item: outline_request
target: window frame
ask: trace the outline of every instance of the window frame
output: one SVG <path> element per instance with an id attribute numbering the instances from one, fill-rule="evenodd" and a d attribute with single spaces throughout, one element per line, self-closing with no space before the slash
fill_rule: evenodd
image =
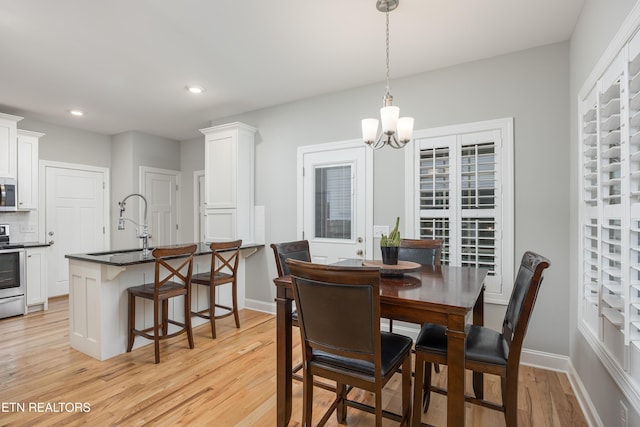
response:
<path id="1" fill-rule="evenodd" d="M 515 268 L 514 263 L 515 230 L 514 189 L 515 176 L 514 171 L 514 148 L 513 117 L 499 119 L 460 124 L 414 131 L 413 140 L 405 150 L 405 230 L 404 235 L 411 238 L 420 238 L 420 190 L 419 186 L 420 164 L 420 149 L 421 141 L 428 138 L 437 138 L 450 141 L 462 139 L 468 139 L 470 134 L 495 132 L 499 134 L 501 143 L 496 145 L 496 167 L 499 171 L 499 183 L 496 187 L 496 197 L 502 198 L 498 208 L 502 226 L 497 232 L 496 239 L 500 241 L 500 246 L 502 263 L 499 268 L 500 276 L 499 292 L 485 292 L 485 302 L 505 305 L 508 304 L 513 286 Z M 459 204 L 459 200 L 452 201 L 450 209 L 455 209 Z M 455 216 L 460 217 L 460 212 L 454 212 Z"/>

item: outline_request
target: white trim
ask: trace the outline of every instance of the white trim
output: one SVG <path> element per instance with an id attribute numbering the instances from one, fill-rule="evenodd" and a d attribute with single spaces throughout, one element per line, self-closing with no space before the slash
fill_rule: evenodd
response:
<path id="1" fill-rule="evenodd" d="M 248 309 L 265 313 L 275 315 L 276 313 L 276 304 L 273 302 L 267 302 L 259 300 L 253 299 L 245 299 L 245 309 Z"/>
<path id="2" fill-rule="evenodd" d="M 373 254 L 373 154 L 373 150 L 369 149 L 361 140 L 350 140 L 302 146 L 298 147 L 297 152 L 297 164 L 296 168 L 297 186 L 297 215 L 296 234 L 298 239 L 302 239 L 304 223 L 304 215 L 303 196 L 304 192 L 303 183 L 303 177 L 304 155 L 311 153 L 356 148 L 365 148 L 365 185 L 366 191 L 365 198 L 365 254 Z"/>
<path id="3" fill-rule="evenodd" d="M 578 94 L 578 106 L 580 106 L 581 100 L 585 98 L 601 76 L 616 57 L 624 46 L 634 34 L 640 25 L 640 2 L 637 2 L 632 9 L 616 34 L 609 44 L 607 48 L 583 84 Z"/>
<path id="4" fill-rule="evenodd" d="M 200 194 L 198 190 L 199 178 L 205 176 L 205 170 L 197 170 L 193 172 L 193 196 L 194 204 L 193 209 L 194 213 L 193 218 L 193 226 L 194 242 L 200 242 L 205 240 L 198 232 L 203 232 L 199 229 L 200 227 Z"/>
<path id="5" fill-rule="evenodd" d="M 513 287 L 515 267 L 515 208 L 514 139 L 514 117 L 497 119 L 425 129 L 414 131 L 411 147 L 405 148 L 405 236 L 414 237 L 419 236 L 419 227 L 418 223 L 419 211 L 415 198 L 416 190 L 415 185 L 416 179 L 415 174 L 418 166 L 420 145 L 417 140 L 450 135 L 457 135 L 495 130 L 501 131 L 502 143 L 500 147 L 500 152 L 502 169 L 501 175 L 513 178 L 501 182 L 502 197 L 504 202 L 502 206 L 502 233 L 501 237 L 502 265 L 501 271 L 502 279 L 502 293 L 498 294 L 487 292 L 485 296 L 485 302 L 497 304 L 507 304 Z"/>
<path id="6" fill-rule="evenodd" d="M 613 359 L 609 352 L 604 346 L 602 342 L 594 336 L 590 329 L 584 323 L 580 318 L 578 321 L 578 329 L 590 346 L 614 381 L 619 386 L 620 390 L 636 412 L 640 414 L 640 391 L 637 386 L 630 382 L 630 375 L 621 368 L 618 362 Z"/>
<path id="7" fill-rule="evenodd" d="M 569 362 L 567 374 L 571 387 L 582 410 L 582 412 L 589 426 L 596 427 L 604 427 L 604 424 L 598 414 L 597 409 L 594 405 L 591 399 L 588 391 L 582 382 L 573 365 Z"/>
<path id="8" fill-rule="evenodd" d="M 46 177 L 46 168 L 50 167 L 62 169 L 67 169 L 103 173 L 103 183 L 104 187 L 103 198 L 103 215 L 105 228 L 103 246 L 104 251 L 110 247 L 110 235 L 111 231 L 109 226 L 110 222 L 110 168 L 89 165 L 69 163 L 45 160 L 39 160 L 39 198 L 40 214 L 38 215 L 39 231 L 39 241 L 44 242 L 48 241 L 46 234 Z"/>

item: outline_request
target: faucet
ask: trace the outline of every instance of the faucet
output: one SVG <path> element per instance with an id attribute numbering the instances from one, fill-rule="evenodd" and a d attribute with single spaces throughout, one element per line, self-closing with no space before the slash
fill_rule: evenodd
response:
<path id="1" fill-rule="evenodd" d="M 147 222 L 147 201 L 145 197 L 140 194 L 136 193 L 132 193 L 125 197 L 122 201 L 118 202 L 120 209 L 119 219 L 118 224 L 118 230 L 125 230 L 125 221 L 129 221 L 136 226 L 136 237 L 142 239 L 143 245 L 143 256 L 147 256 L 150 252 L 148 243 L 148 239 L 152 236 L 149 234 L 149 230 Z M 144 221 L 142 225 L 140 225 L 134 221 L 130 219 L 123 216 L 123 214 L 125 211 L 126 200 L 133 196 L 137 196 L 141 198 L 144 202 Z"/>

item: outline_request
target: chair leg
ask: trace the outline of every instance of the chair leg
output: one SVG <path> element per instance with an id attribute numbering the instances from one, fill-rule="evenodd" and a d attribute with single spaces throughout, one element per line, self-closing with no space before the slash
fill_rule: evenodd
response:
<path id="1" fill-rule="evenodd" d="M 303 416 L 302 425 L 306 427 L 312 427 L 312 417 L 313 395 L 313 376 L 306 367 L 303 376 Z"/>
<path id="2" fill-rule="evenodd" d="M 432 368 L 432 364 L 425 362 L 424 380 L 423 389 L 423 403 L 422 401 L 423 412 L 426 413 L 429 407 L 431 394 L 430 389 L 431 384 Z"/>
<path id="3" fill-rule="evenodd" d="M 423 392 L 425 377 L 424 367 L 425 363 L 419 353 L 416 353 L 415 362 L 414 390 L 413 401 L 413 405 L 412 426 L 419 427 L 421 423 L 422 411 Z"/>
<path id="4" fill-rule="evenodd" d="M 154 300 L 154 323 L 153 327 L 154 333 L 154 338 L 155 360 L 156 365 L 160 362 L 159 339 L 159 326 L 158 322 L 159 308 L 159 301 Z"/>
<path id="5" fill-rule="evenodd" d="M 211 328 L 212 338 L 214 339 L 216 338 L 215 315 L 215 286 L 210 286 L 209 294 L 210 298 L 210 304 L 209 313 Z"/>
<path id="6" fill-rule="evenodd" d="M 185 306 L 184 309 L 185 316 L 184 323 L 188 338 L 188 341 L 190 349 L 194 349 L 194 343 L 192 327 L 191 318 L 191 295 L 189 290 L 184 297 Z"/>
<path id="7" fill-rule="evenodd" d="M 375 426 L 377 427 L 381 427 L 382 423 L 382 390 L 380 389 L 381 390 L 376 390 L 375 395 Z"/>
<path id="8" fill-rule="evenodd" d="M 336 396 L 338 403 L 336 408 L 336 412 L 337 422 L 341 424 L 345 423 L 347 414 L 346 395 L 346 384 L 342 383 L 336 383 Z"/>
<path id="9" fill-rule="evenodd" d="M 402 368 L 402 425 L 407 426 L 409 425 L 411 414 L 411 380 L 412 376 L 411 369 L 411 358 L 410 356 L 405 359 Z"/>
<path id="10" fill-rule="evenodd" d="M 166 299 L 162 301 L 162 333 L 165 337 L 168 333 L 168 324 L 169 326 L 168 317 L 168 299 L 167 301 Z"/>
<path id="11" fill-rule="evenodd" d="M 130 292 L 128 295 L 128 341 L 127 352 L 131 352 L 134 341 L 134 335 L 133 331 L 135 327 L 135 297 Z"/>
<path id="12" fill-rule="evenodd" d="M 236 328 L 240 328 L 240 323 L 238 310 L 237 299 L 237 282 L 235 278 L 232 283 L 232 291 L 233 309 L 236 326 Z"/>
<path id="13" fill-rule="evenodd" d="M 517 372 L 509 377 L 502 377 L 501 379 L 503 403 L 505 416 L 506 426 L 509 427 L 517 427 L 517 413 L 518 391 L 518 379 L 517 381 L 518 373 Z"/>
<path id="14" fill-rule="evenodd" d="M 434 369 L 436 373 L 440 373 L 440 367 L 439 363 L 435 363 L 434 365 Z"/>

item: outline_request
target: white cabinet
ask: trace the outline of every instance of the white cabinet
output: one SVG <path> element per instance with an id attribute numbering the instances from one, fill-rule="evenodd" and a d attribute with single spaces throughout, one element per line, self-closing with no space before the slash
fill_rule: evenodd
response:
<path id="1" fill-rule="evenodd" d="M 48 309 L 47 274 L 47 247 L 38 247 L 36 248 L 30 248 L 26 249 L 26 294 L 27 308 L 29 312 Z"/>
<path id="2" fill-rule="evenodd" d="M 0 113 L 0 177 L 4 177 L 17 178 L 17 122 L 23 118 L 6 114 Z"/>
<path id="3" fill-rule="evenodd" d="M 18 130 L 17 147 L 17 174 L 18 210 L 34 210 L 38 208 L 38 156 L 39 138 L 45 134 L 22 130 Z"/>
<path id="4" fill-rule="evenodd" d="M 254 182 L 254 142 L 257 129 L 242 123 L 238 122 L 200 130 L 205 136 L 205 241 L 220 239 L 241 239 L 246 242 L 253 242 Z"/>

